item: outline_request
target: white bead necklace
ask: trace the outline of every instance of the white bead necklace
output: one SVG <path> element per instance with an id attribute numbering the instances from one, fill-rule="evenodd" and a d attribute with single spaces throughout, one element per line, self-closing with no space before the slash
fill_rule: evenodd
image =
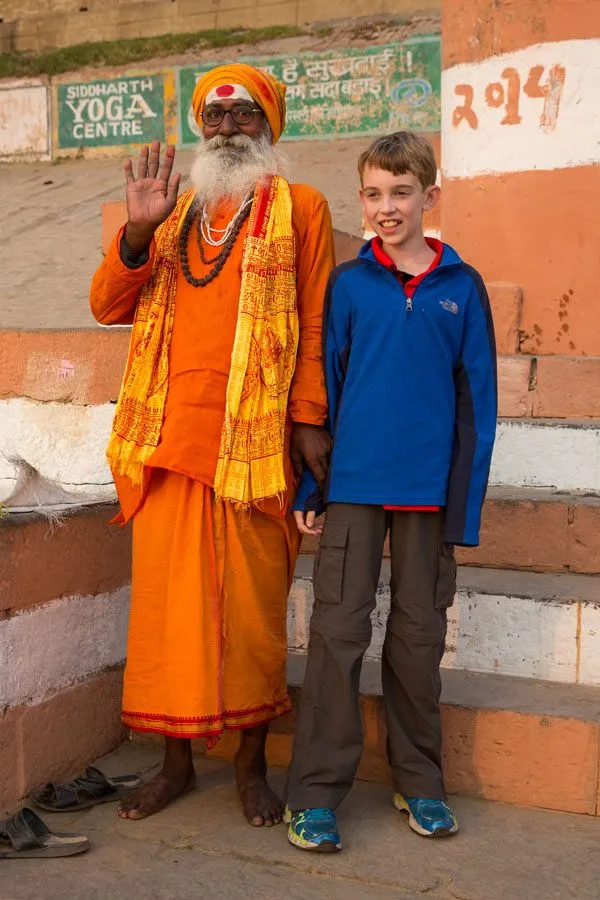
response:
<path id="1" fill-rule="evenodd" d="M 217 229 L 212 227 L 209 220 L 206 205 L 202 209 L 200 224 L 202 236 L 207 243 L 211 246 L 217 247 L 225 244 L 231 233 L 238 217 L 245 208 L 247 206 L 252 203 L 253 198 L 250 197 L 244 200 L 228 224 L 225 229 Z M 221 235 L 220 238 L 212 235 Z"/>

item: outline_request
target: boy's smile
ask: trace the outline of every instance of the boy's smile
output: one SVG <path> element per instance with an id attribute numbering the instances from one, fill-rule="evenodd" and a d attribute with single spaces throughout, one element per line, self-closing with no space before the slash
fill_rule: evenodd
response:
<path id="1" fill-rule="evenodd" d="M 418 178 L 411 172 L 398 175 L 383 169 L 366 166 L 363 175 L 363 182 L 360 194 L 366 219 L 374 232 L 389 246 L 396 248 L 415 249 L 423 242 L 422 216 L 424 211 L 432 208 L 438 202 L 439 188 L 435 185 L 423 188 Z"/>

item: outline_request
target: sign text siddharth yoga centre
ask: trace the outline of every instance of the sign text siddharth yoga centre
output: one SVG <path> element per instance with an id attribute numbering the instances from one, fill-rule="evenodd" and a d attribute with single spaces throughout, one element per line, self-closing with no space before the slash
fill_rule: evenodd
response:
<path id="1" fill-rule="evenodd" d="M 310 54 L 245 60 L 269 72 L 286 85 L 287 115 L 284 138 L 326 138 L 379 133 L 405 128 L 423 131 L 438 131 L 440 126 L 440 38 L 436 35 L 412 38 L 402 43 Z M 195 83 L 202 74 L 219 63 L 211 62 L 179 69 L 180 143 L 184 146 L 194 144 L 200 132 L 191 109 L 191 99 Z"/>
<path id="2" fill-rule="evenodd" d="M 67 83 L 58 85 L 58 146 L 64 148 L 141 143 L 165 136 L 164 115 L 164 77 L 154 74 L 81 83 Z"/>

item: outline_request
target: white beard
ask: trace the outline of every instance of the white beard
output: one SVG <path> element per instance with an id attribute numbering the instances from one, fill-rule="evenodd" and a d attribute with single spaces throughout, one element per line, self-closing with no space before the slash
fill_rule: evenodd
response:
<path id="1" fill-rule="evenodd" d="M 255 139 L 243 134 L 236 134 L 229 137 L 218 135 L 208 140 L 202 137 L 198 141 L 195 158 L 190 171 L 190 179 L 196 190 L 197 199 L 200 205 L 215 206 L 224 199 L 237 206 L 250 194 L 254 192 L 256 186 L 268 176 L 282 174 L 285 169 L 287 162 L 285 155 L 273 145 L 270 128 L 266 126 L 262 133 Z"/>

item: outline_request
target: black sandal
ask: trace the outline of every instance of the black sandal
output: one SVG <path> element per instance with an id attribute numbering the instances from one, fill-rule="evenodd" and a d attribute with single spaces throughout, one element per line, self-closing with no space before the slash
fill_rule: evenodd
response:
<path id="1" fill-rule="evenodd" d="M 127 775 L 110 778 L 94 767 L 88 767 L 84 774 L 70 781 L 49 783 L 42 789 L 32 795 L 33 802 L 40 808 L 54 812 L 68 812 L 81 810 L 105 803 L 119 800 L 127 796 L 140 787 L 143 783 L 137 775 Z"/>
<path id="2" fill-rule="evenodd" d="M 34 811 L 26 807 L 7 820 L 0 821 L 0 859 L 55 857 L 65 857 L 81 853 L 89 849 L 89 842 L 87 838 L 81 835 L 54 833 Z M 3 845 L 9 843 L 12 849 L 6 849 Z"/>

